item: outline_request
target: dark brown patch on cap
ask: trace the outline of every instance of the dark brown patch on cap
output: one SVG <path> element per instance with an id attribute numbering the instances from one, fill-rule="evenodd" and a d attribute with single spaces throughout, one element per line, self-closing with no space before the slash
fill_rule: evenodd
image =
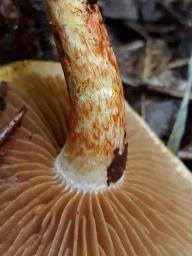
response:
<path id="1" fill-rule="evenodd" d="M 0 111 L 4 111 L 5 110 L 7 105 L 5 100 L 1 98 L 0 99 Z"/>
<path id="2" fill-rule="evenodd" d="M 6 96 L 7 88 L 7 83 L 5 81 L 1 81 L 0 84 L 0 98 L 4 98 Z"/>
<path id="3" fill-rule="evenodd" d="M 1 81 L 0 84 L 0 111 L 4 111 L 6 108 L 6 102 L 4 98 L 5 98 L 7 91 L 7 83 L 3 81 Z"/>
<path id="4" fill-rule="evenodd" d="M 4 164 L 5 163 L 5 159 L 4 155 L 0 155 L 0 166 Z"/>
<path id="5" fill-rule="evenodd" d="M 116 148 L 114 152 L 114 158 L 110 165 L 108 166 L 107 171 L 107 183 L 109 186 L 111 182 L 114 183 L 118 180 L 119 180 L 121 176 L 122 176 L 126 166 L 127 157 L 128 153 L 128 143 L 126 143 L 124 149 L 123 153 L 121 154 L 119 154 L 119 148 Z"/>

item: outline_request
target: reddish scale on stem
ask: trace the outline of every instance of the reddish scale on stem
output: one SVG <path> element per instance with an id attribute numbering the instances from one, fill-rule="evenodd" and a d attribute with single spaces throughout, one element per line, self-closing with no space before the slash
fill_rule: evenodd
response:
<path id="1" fill-rule="evenodd" d="M 97 5 L 93 5 L 95 6 L 94 10 L 87 12 L 87 14 L 85 16 L 86 23 L 91 33 L 94 37 L 95 45 L 95 52 L 100 55 L 105 57 L 106 56 L 110 61 L 112 65 L 115 69 L 117 73 L 118 77 L 120 73 L 116 60 L 116 59 L 112 50 L 111 49 L 111 44 L 109 39 L 107 35 L 107 30 L 106 32 L 105 26 L 103 22 L 103 19 L 99 12 L 99 8 Z M 107 70 L 102 70 L 105 72 L 107 72 Z M 117 79 L 118 79 L 119 82 L 119 76 Z"/>

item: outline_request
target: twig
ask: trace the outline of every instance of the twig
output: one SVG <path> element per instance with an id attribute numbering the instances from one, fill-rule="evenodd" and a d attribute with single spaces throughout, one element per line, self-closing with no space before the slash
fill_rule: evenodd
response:
<path id="1" fill-rule="evenodd" d="M 175 153 L 179 150 L 180 144 L 185 130 L 187 117 L 188 112 L 188 108 L 190 96 L 190 94 L 192 86 L 192 54 L 189 61 L 189 69 L 188 73 L 189 77 L 188 80 L 188 84 L 183 98 L 181 104 L 180 108 L 177 115 L 176 121 L 174 125 L 173 129 L 168 142 L 168 147 Z"/>
<path id="2" fill-rule="evenodd" d="M 144 120 L 146 120 L 146 113 L 145 104 L 146 98 L 145 94 L 142 94 L 141 97 L 141 115 Z"/>
<path id="3" fill-rule="evenodd" d="M 151 69 L 151 55 L 150 51 L 151 47 L 151 42 L 149 39 L 146 44 L 145 53 L 144 60 L 144 64 L 143 69 L 142 80 L 145 82 L 143 83 L 147 82 L 150 75 Z"/>
<path id="4" fill-rule="evenodd" d="M 15 131 L 18 126 L 19 126 L 22 119 L 27 110 L 26 106 L 23 106 L 18 113 L 9 123 L 3 130 L 0 134 L 0 147 L 4 144 Z"/>
<path id="5" fill-rule="evenodd" d="M 180 159 L 185 160 L 192 160 L 192 152 L 190 151 L 184 150 L 182 150 L 177 153 L 179 154 L 177 154 Z"/>
<path id="6" fill-rule="evenodd" d="M 188 64 L 188 60 L 186 59 L 177 59 L 177 60 L 170 63 L 169 62 L 168 69 L 168 70 L 178 68 L 178 67 L 182 67 Z"/>

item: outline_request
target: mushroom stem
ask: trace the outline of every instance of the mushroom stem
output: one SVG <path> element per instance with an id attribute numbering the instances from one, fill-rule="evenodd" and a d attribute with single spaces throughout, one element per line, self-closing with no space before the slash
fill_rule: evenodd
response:
<path id="1" fill-rule="evenodd" d="M 62 179 L 71 186 L 85 190 L 98 190 L 107 188 L 110 183 L 115 183 L 122 176 L 125 166 L 127 150 L 125 143 L 124 104 L 123 90 L 118 67 L 116 61 L 98 6 L 90 1 L 84 0 L 47 0 L 49 13 L 52 23 L 54 35 L 61 62 L 64 72 L 71 102 L 72 115 L 71 118 L 70 131 L 64 147 L 55 161 L 55 169 Z"/>

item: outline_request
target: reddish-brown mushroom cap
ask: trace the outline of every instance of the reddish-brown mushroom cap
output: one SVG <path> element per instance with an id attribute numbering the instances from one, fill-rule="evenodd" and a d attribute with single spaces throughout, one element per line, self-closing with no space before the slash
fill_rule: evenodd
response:
<path id="1" fill-rule="evenodd" d="M 22 107 L 26 107 L 27 111 L 23 116 L 20 124 L 0 147 L 1 162 L 0 167 L 0 255 L 12 256 L 49 255 L 76 255 L 80 256 L 115 255 L 149 255 L 192 256 L 192 178 L 189 172 L 161 143 L 131 108 L 126 104 L 126 130 L 129 147 L 128 159 L 123 179 L 118 185 L 105 191 L 88 193 L 71 189 L 60 182 L 53 170 L 53 161 L 63 145 L 68 132 L 70 109 L 63 75 L 59 64 L 44 62 L 25 62 L 23 63 L 16 63 L 0 69 L 0 81 L 7 81 L 7 91 L 4 97 L 6 104 L 6 109 L 0 112 L 0 125 L 1 131 L 15 118 Z"/>

